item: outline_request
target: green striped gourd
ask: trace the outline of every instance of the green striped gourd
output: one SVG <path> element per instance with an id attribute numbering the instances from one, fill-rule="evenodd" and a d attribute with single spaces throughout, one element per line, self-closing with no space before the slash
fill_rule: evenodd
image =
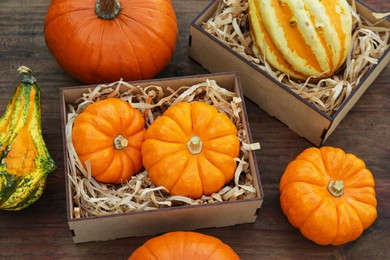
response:
<path id="1" fill-rule="evenodd" d="M 20 84 L 18 84 L 12 97 L 3 115 L 0 119 L 0 209 L 7 210 L 20 210 L 25 208 L 39 199 L 45 187 L 47 175 L 55 169 L 55 164 L 48 151 L 42 136 L 41 123 L 40 89 L 30 69 L 22 65 L 18 70 L 22 77 Z"/>
<path id="2" fill-rule="evenodd" d="M 255 46 L 259 49 L 261 54 L 266 58 L 267 62 L 278 70 L 298 79 L 306 79 L 311 76 L 321 78 L 332 76 L 335 72 L 344 62 L 348 54 L 351 45 L 352 23 L 352 16 L 350 7 L 346 0 L 249 0 L 249 15 L 251 34 Z"/>

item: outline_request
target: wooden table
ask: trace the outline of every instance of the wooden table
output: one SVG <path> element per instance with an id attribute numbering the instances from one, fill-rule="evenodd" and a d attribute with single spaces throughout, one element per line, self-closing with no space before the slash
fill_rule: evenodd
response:
<path id="1" fill-rule="evenodd" d="M 390 93 L 389 85 L 390 66 L 387 66 L 337 128 L 325 144 L 342 148 L 362 158 L 375 176 L 378 205 L 378 217 L 374 224 L 357 240 L 342 246 L 319 246 L 306 239 L 288 223 L 280 208 L 278 186 L 280 178 L 287 164 L 305 148 L 312 146 L 309 142 L 295 134 L 279 121 L 265 113 L 249 100 L 245 100 L 254 143 L 260 141 L 261 149 L 256 152 L 264 193 L 264 202 L 256 222 L 232 227 L 204 229 L 199 232 L 218 237 L 228 244 L 244 259 L 322 258 L 355 259 L 372 258 L 381 259 L 390 257 Z M 0 211 L 0 259 L 124 259 L 136 248 L 151 237 L 124 238 L 113 241 L 74 244 L 67 224 L 66 213 L 63 154 L 59 97 L 59 87 L 80 85 L 81 83 L 67 75 L 54 60 L 45 44 L 43 32 L 44 19 L 50 0 L 21 1 L 1 0 L 0 5 L 0 111 L 2 115 L 19 79 L 16 69 L 21 65 L 27 65 L 34 71 L 42 90 L 42 119 L 43 133 L 47 146 L 57 165 L 57 169 L 48 178 L 47 186 L 41 198 L 32 206 L 20 212 Z M 168 67 L 157 76 L 157 78 L 208 73 L 187 56 L 189 24 L 208 4 L 210 0 L 173 0 L 178 19 L 180 36 L 174 56 Z M 365 0 L 364 2 L 375 10 L 386 12 L 390 12 L 390 2 L 381 0 Z"/>

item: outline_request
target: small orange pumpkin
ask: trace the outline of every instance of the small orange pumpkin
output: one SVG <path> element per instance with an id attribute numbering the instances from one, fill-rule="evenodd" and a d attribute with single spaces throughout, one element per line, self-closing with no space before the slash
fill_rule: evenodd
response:
<path id="1" fill-rule="evenodd" d="M 175 12 L 170 0 L 92 0 L 88 1 L 72 0 L 52 0 L 46 16 L 44 30 L 46 44 L 60 66 L 70 75 L 83 82 L 89 84 L 104 83 L 116 81 L 122 78 L 127 81 L 152 78 L 162 70 L 169 62 L 174 52 L 178 34 L 178 27 Z"/>
<path id="2" fill-rule="evenodd" d="M 91 165 L 91 175 L 97 180 L 106 183 L 112 183 L 119 184 L 124 182 L 136 173 L 142 169 L 142 162 L 141 147 L 144 140 L 145 128 L 145 122 L 140 111 L 132 107 L 129 103 L 118 98 L 110 98 L 98 101 L 90 105 L 82 112 L 75 119 L 72 131 L 72 139 L 74 147 L 81 162 L 86 166 L 86 161 L 90 161 Z"/>
<path id="3" fill-rule="evenodd" d="M 174 259 L 197 260 L 201 259 L 216 260 L 231 260 L 240 259 L 239 257 L 230 246 L 224 243 L 219 239 L 215 237 L 195 232 L 189 232 L 177 231 L 175 232 L 170 232 L 148 240 L 143 245 L 138 248 L 129 256 L 128 260 L 143 260 L 154 259 L 165 260 Z"/>
<path id="4" fill-rule="evenodd" d="M 312 147 L 305 150 L 294 160 L 288 165 L 280 181 L 280 195 L 281 208 L 291 224 L 300 230 L 305 237 L 321 245 L 340 245 L 357 239 L 375 220 L 377 216 L 377 202 L 374 187 L 375 183 L 373 175 L 366 167 L 365 163 L 353 154 L 346 154 L 341 148 L 328 147 L 316 148 Z"/>
<path id="5" fill-rule="evenodd" d="M 209 195 L 218 191 L 233 178 L 237 164 L 234 159 L 239 155 L 240 144 L 237 134 L 237 128 L 225 114 L 219 112 L 216 108 L 203 102 L 181 102 L 165 111 L 163 115 L 155 120 L 147 130 L 142 148 L 143 164 L 154 184 L 167 188 L 172 195 L 180 195 L 192 198 L 197 198 L 203 195 Z"/>

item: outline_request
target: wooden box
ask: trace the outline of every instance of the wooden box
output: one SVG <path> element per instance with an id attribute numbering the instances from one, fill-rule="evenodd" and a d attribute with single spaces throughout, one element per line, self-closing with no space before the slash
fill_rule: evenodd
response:
<path id="1" fill-rule="evenodd" d="M 64 152 L 67 216 L 68 223 L 75 243 L 110 240 L 125 237 L 152 235 L 169 231 L 186 230 L 194 230 L 202 228 L 221 227 L 254 222 L 256 219 L 263 200 L 263 193 L 256 158 L 253 151 L 250 151 L 248 160 L 250 173 L 253 177 L 253 186 L 256 190 L 255 198 L 230 201 L 225 201 L 206 204 L 177 206 L 147 211 L 141 211 L 107 215 L 77 218 L 74 213 L 74 191 L 69 179 L 70 163 L 67 156 L 68 151 L 65 128 L 67 122 L 68 104 L 72 103 L 89 89 L 94 89 L 95 86 L 78 86 L 76 87 L 68 87 L 60 89 Z M 129 82 L 138 86 L 146 86 L 153 84 L 164 88 L 168 87 L 175 90 L 182 86 L 191 86 L 207 79 L 216 81 L 219 86 L 233 92 L 242 99 L 240 117 L 244 128 L 248 135 L 248 142 L 252 142 L 251 134 L 246 114 L 244 101 L 239 79 L 237 73 L 220 73 L 214 74 L 153 80 L 149 81 Z"/>
<path id="2" fill-rule="evenodd" d="M 387 48 L 385 52 L 378 61 L 365 75 L 335 113 L 328 115 L 281 83 L 272 78 L 268 73 L 258 67 L 202 28 L 202 25 L 214 15 L 220 2 L 219 0 L 213 0 L 195 19 L 190 25 L 189 46 L 189 56 L 199 63 L 206 70 L 213 73 L 227 71 L 234 71 L 239 73 L 242 82 L 242 86 L 245 96 L 254 102 L 263 110 L 270 115 L 275 117 L 289 127 L 292 131 L 305 138 L 313 144 L 319 147 L 327 139 L 362 95 L 388 63 L 390 58 L 390 48 Z M 379 21 L 373 16 L 373 11 L 356 1 L 357 12 L 371 22 L 376 24 Z M 385 20 L 376 25 L 390 29 L 390 23 Z"/>

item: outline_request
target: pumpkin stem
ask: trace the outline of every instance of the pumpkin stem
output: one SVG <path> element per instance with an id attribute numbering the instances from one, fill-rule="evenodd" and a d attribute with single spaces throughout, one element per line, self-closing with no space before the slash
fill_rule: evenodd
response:
<path id="1" fill-rule="evenodd" d="M 114 145 L 115 149 L 120 150 L 126 147 L 127 147 L 128 143 L 128 140 L 124 137 L 122 135 L 118 135 L 114 140 Z"/>
<path id="2" fill-rule="evenodd" d="M 199 136 L 195 135 L 187 142 L 187 147 L 190 152 L 190 153 L 195 155 L 200 153 L 202 150 L 202 142 Z"/>
<path id="3" fill-rule="evenodd" d="M 105 20 L 111 20 L 116 18 L 119 14 L 121 10 L 121 5 L 119 0 L 96 0 L 95 8 L 95 12 L 98 17 Z"/>
<path id="4" fill-rule="evenodd" d="M 343 195 L 344 193 L 344 188 L 343 181 L 341 180 L 331 180 L 328 185 L 328 191 L 335 197 L 339 197 Z"/>
<path id="5" fill-rule="evenodd" d="M 18 71 L 22 76 L 21 82 L 25 83 L 26 84 L 34 84 L 36 81 L 35 77 L 34 77 L 32 72 L 28 67 L 24 66 L 20 66 L 18 69 Z"/>

